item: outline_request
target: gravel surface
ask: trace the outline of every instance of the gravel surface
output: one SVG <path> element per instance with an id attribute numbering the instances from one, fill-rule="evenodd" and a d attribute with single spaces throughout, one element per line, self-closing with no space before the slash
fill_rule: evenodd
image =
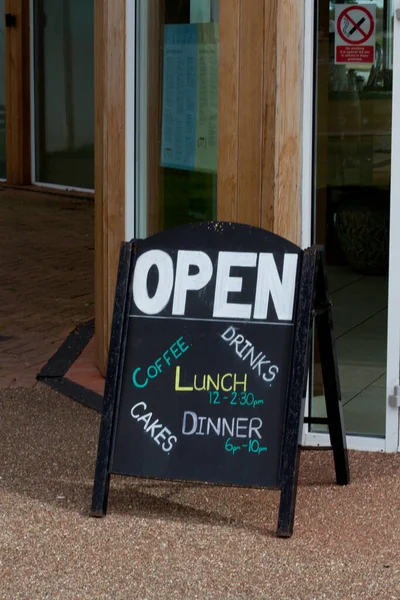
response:
<path id="1" fill-rule="evenodd" d="M 89 517 L 99 422 L 99 415 L 40 385 L 33 390 L 0 390 L 0 598 L 9 600 L 70 599 L 118 600 L 143 599 L 224 599 L 319 600 L 400 599 L 400 456 L 350 452 L 351 485 L 343 488 L 335 485 L 331 451 L 302 451 L 294 536 L 288 540 L 275 538 L 279 495 L 276 491 L 232 488 L 193 484 L 142 480 L 113 476 L 111 480 L 108 516 L 102 520 Z"/>

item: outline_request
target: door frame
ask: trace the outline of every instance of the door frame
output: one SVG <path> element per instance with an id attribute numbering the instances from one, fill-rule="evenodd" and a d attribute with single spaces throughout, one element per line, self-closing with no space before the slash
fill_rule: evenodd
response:
<path id="1" fill-rule="evenodd" d="M 400 432 L 399 409 L 391 405 L 389 399 L 394 393 L 395 387 L 399 385 L 400 343 L 400 277 L 398 266 L 400 262 L 400 240 L 396 225 L 400 220 L 400 169 L 391 169 L 390 228 L 388 318 L 387 361 L 386 378 L 386 417 L 385 438 L 356 435 L 346 435 L 348 448 L 357 450 L 395 452 L 400 451 L 399 440 Z M 314 61 L 315 57 L 314 34 L 316 17 L 314 0 L 305 0 L 305 22 L 303 120 L 303 172 L 302 195 L 302 247 L 308 247 L 312 242 L 313 200 L 313 191 L 315 184 L 314 161 L 314 97 L 316 81 L 314 74 Z M 393 47 L 393 86 L 392 107 L 400 104 L 400 22 L 394 18 Z M 313 446 L 330 446 L 329 434 L 311 432 L 309 424 L 303 427 L 302 445 Z M 391 157 L 400 156 L 400 113 L 392 110 L 392 134 Z M 310 399 L 310 386 L 308 386 L 306 406 L 306 415 L 309 415 Z"/>
<path id="2" fill-rule="evenodd" d="M 398 268 L 400 261 L 400 239 L 398 232 L 397 225 L 400 221 L 400 170 L 396 168 L 391 168 L 390 228 L 389 261 L 389 289 L 388 308 L 387 381 L 386 444 L 386 451 L 391 452 L 400 451 L 399 441 L 400 437 L 400 413 L 398 408 L 390 404 L 390 396 L 394 395 L 395 387 L 399 385 L 400 343 L 400 276 Z M 391 6 L 394 12 L 393 23 L 393 75 L 391 161 L 392 167 L 394 162 L 393 157 L 400 157 L 400 114 L 398 110 L 394 110 L 393 107 L 399 106 L 400 98 L 400 22 L 395 16 L 396 9 L 392 1 Z"/>
<path id="3" fill-rule="evenodd" d="M 137 230 L 136 216 L 137 208 L 136 198 L 137 198 L 136 186 L 137 186 L 136 176 L 138 169 L 137 161 L 141 154 L 140 152 L 136 152 L 137 134 L 136 127 L 136 92 L 137 88 L 136 83 L 137 72 L 136 63 L 136 49 L 137 5 L 136 0 L 126 0 L 125 49 L 125 141 L 125 231 L 124 240 L 128 241 L 138 237 L 144 237 L 145 228 L 145 224 Z M 145 85 L 145 91 L 141 93 L 147 93 L 147 85 Z M 145 69 L 143 73 L 148 73 Z"/>

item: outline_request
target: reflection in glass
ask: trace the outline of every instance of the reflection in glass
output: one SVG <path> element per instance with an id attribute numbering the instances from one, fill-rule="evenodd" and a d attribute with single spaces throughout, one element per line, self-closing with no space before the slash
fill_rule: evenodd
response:
<path id="1" fill-rule="evenodd" d="M 34 40 L 35 111 L 36 181 L 90 189 L 94 189 L 94 7 L 93 0 L 34 0 Z"/>
<path id="2" fill-rule="evenodd" d="M 5 70 L 5 38 L 4 5 L 4 0 L 0 0 L 0 14 L 2 18 L 0 18 L 0 179 L 6 179 L 6 109 L 5 105 L 6 101 L 6 91 L 5 87 L 6 83 Z"/>
<path id="3" fill-rule="evenodd" d="M 334 322 L 342 390 L 345 426 L 348 433 L 375 435 L 384 435 L 386 395 L 387 281 L 389 249 L 392 83 L 393 9 L 390 0 L 379 0 L 370 5 L 376 8 L 373 61 L 357 63 L 336 63 L 336 55 L 338 16 L 335 6 L 339 6 L 339 13 L 351 5 L 355 11 L 358 3 L 367 6 L 366 1 L 348 3 L 318 0 L 316 120 L 316 143 L 315 242 L 325 244 L 330 285 L 334 308 Z M 314 348 L 314 395 L 311 414 L 322 416 L 324 412 L 324 394 L 320 369 L 318 347 Z M 361 22 L 354 11 L 355 20 Z"/>
<path id="4" fill-rule="evenodd" d="M 141 236 L 185 223 L 216 218 L 217 194 L 218 83 L 218 36 L 219 0 L 164 0 L 152 3 L 142 0 L 137 3 L 138 11 L 137 49 L 139 80 L 136 103 L 139 111 L 139 127 L 137 144 L 139 165 L 137 183 L 138 212 Z"/>

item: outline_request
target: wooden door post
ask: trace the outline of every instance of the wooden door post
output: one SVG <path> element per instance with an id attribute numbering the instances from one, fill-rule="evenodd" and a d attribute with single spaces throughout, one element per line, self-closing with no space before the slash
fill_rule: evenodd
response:
<path id="1" fill-rule="evenodd" d="M 120 244 L 125 239 L 125 20 L 126 0 L 95 0 L 95 314 L 96 360 L 100 372 L 105 373 L 115 291 Z"/>

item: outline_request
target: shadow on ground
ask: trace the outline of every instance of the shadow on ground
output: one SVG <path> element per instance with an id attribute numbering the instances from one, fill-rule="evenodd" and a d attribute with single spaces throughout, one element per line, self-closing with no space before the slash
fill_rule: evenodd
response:
<path id="1" fill-rule="evenodd" d="M 17 389 L 1 392 L 3 421 L 1 426 L 2 454 L 4 460 L 3 477 L 3 487 L 15 494 L 29 497 L 41 503 L 89 516 L 100 419 L 97 414 L 46 388 L 41 387 L 29 392 Z M 265 534 L 274 532 L 280 492 L 236 487 L 231 488 L 186 482 L 169 482 L 112 476 L 109 501 L 109 514 L 128 514 L 135 517 L 173 519 L 200 524 L 230 525 L 255 529 Z M 188 503 L 188 497 L 195 500 L 194 504 Z M 257 524 L 261 515 L 261 523 Z"/>
<path id="2" fill-rule="evenodd" d="M 36 390 L 4 390 L 0 395 L 2 407 L 1 440 L 3 463 L 2 485 L 14 494 L 28 496 L 36 501 L 84 515 L 89 515 L 100 418 L 97 414 L 40 385 Z M 200 524 L 204 523 L 249 528 L 265 533 L 275 531 L 280 492 L 269 490 L 220 486 L 182 482 L 170 482 L 111 476 L 109 514 L 128 514 L 135 517 L 174 519 Z M 323 495 L 325 489 L 328 499 L 333 493 L 340 496 L 340 487 L 335 485 L 333 458 L 330 451 L 307 451 L 302 452 L 301 468 L 299 479 L 299 493 L 316 491 Z M 378 454 L 351 453 L 351 470 L 352 486 L 374 482 L 389 475 L 393 477 L 400 475 L 400 461 Z M 315 506 L 316 515 L 320 508 Z M 349 492 L 342 489 L 345 495 Z"/>

